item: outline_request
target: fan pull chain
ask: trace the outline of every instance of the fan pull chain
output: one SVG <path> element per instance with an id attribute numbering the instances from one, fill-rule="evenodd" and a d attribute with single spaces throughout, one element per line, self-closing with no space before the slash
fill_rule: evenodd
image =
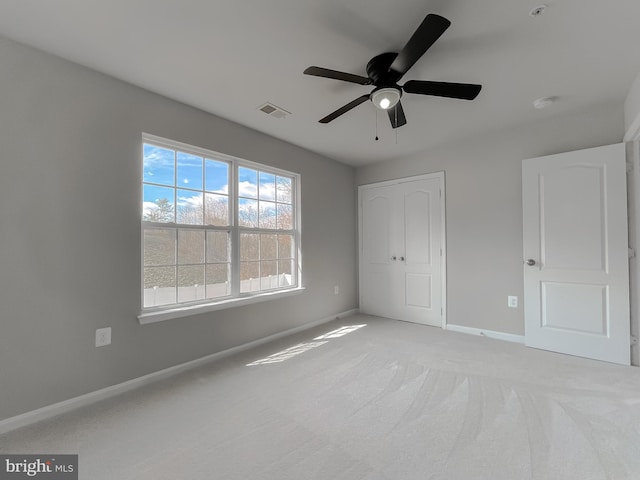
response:
<path id="1" fill-rule="evenodd" d="M 378 111 L 379 110 L 375 109 L 375 130 L 376 132 L 375 141 L 377 141 L 379 140 L 378 133 Z"/>
<path id="2" fill-rule="evenodd" d="M 397 146 L 398 142 L 398 106 L 396 106 L 395 111 L 395 122 L 396 128 L 394 129 L 395 131 L 395 143 Z"/>

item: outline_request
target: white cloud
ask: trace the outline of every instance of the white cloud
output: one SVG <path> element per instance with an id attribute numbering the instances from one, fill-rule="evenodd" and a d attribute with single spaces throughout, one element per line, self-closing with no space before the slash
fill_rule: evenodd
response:
<path id="1" fill-rule="evenodd" d="M 147 201 L 143 202 L 143 216 L 147 216 L 158 210 L 158 208 L 159 208 L 157 204 L 153 202 L 145 202 Z"/>
<path id="2" fill-rule="evenodd" d="M 257 185 L 248 181 L 242 181 L 244 182 L 239 182 L 238 187 L 239 196 L 255 198 L 257 195 Z M 228 190 L 228 186 L 227 187 Z"/>
<path id="3" fill-rule="evenodd" d="M 248 181 L 244 181 L 238 183 L 238 189 L 239 195 L 243 197 L 256 198 L 258 195 L 258 186 L 254 183 Z M 276 188 L 275 183 L 266 183 L 260 184 L 259 191 L 260 189 L 260 198 L 263 200 L 268 200 L 275 201 L 276 195 Z M 224 187 L 228 190 L 227 186 Z"/>
<path id="4" fill-rule="evenodd" d="M 182 207 L 186 206 L 199 208 L 202 207 L 203 203 L 202 195 L 197 195 L 197 194 L 190 197 L 178 197 L 177 205 Z"/>
<path id="5" fill-rule="evenodd" d="M 276 196 L 275 198 L 276 192 L 275 183 L 270 183 L 266 184 L 261 184 L 260 187 L 260 196 L 262 199 L 275 201 Z"/>
<path id="6" fill-rule="evenodd" d="M 213 193 L 216 193 L 228 195 L 229 191 L 229 187 L 228 184 L 226 184 L 220 189 L 216 190 L 212 190 Z"/>
<path id="7" fill-rule="evenodd" d="M 144 149 L 143 164 L 145 168 L 150 167 L 173 167 L 174 163 L 173 152 L 169 150 L 147 144 Z"/>

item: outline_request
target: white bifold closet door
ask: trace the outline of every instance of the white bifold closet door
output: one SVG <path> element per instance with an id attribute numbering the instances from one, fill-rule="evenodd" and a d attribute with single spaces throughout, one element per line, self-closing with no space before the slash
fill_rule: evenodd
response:
<path id="1" fill-rule="evenodd" d="M 442 326 L 443 289 L 442 260 L 442 175 L 431 178 L 409 179 L 360 187 L 360 310 L 365 313 L 434 326 Z"/>

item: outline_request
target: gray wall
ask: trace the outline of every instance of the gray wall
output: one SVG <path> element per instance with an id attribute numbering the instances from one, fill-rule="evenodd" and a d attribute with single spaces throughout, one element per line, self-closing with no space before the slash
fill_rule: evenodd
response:
<path id="1" fill-rule="evenodd" d="M 355 170 L 291 145 L 30 48 L 0 38 L 0 420 L 333 315 L 357 307 Z M 141 136 L 142 131 L 300 173 L 302 188 L 302 240 L 305 293 L 298 296 L 143 326 L 135 319 L 140 309 L 140 262 Z M 95 328 L 108 326 L 113 327 L 113 345 L 94 348 Z M 334 296 L 333 284 L 340 285 L 340 295 Z"/>
<path id="2" fill-rule="evenodd" d="M 622 106 L 597 105 L 591 110 L 493 133 L 482 137 L 461 139 L 454 143 L 401 161 L 390 161 L 359 168 L 355 177 L 358 185 L 444 170 L 446 176 L 447 294 L 448 323 L 453 324 L 520 335 L 524 335 L 523 298 L 521 160 L 528 158 L 621 142 L 624 131 Z M 507 295 L 518 295 L 520 308 L 512 309 L 507 307 Z"/>

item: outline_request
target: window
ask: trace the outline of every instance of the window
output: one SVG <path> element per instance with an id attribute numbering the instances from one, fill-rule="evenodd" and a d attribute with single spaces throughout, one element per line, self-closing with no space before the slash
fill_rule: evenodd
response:
<path id="1" fill-rule="evenodd" d="M 297 214 L 299 177 L 295 174 L 144 134 L 143 139 L 142 259 L 143 281 L 142 303 L 145 310 L 155 310 L 202 304 L 212 304 L 268 292 L 296 288 L 299 280 L 298 254 L 299 242 Z"/>

